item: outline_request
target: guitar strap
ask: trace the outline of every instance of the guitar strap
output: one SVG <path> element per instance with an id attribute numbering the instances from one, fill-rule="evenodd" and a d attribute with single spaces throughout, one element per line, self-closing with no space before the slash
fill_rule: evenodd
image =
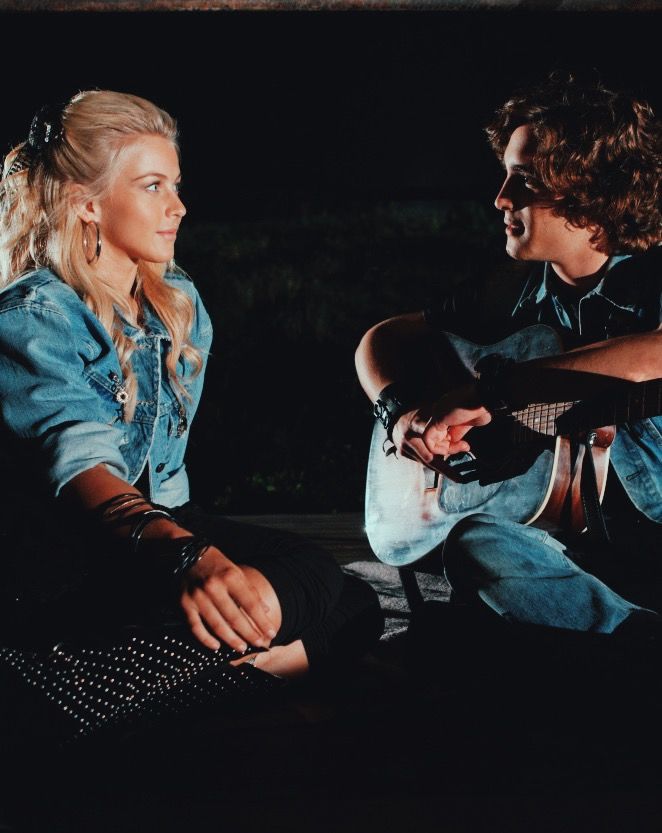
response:
<path id="1" fill-rule="evenodd" d="M 592 452 L 592 448 L 596 437 L 594 432 L 589 432 L 584 439 L 585 452 L 581 476 L 581 495 L 588 535 L 595 543 L 612 544 L 606 525 L 601 506 L 594 460 Z"/>

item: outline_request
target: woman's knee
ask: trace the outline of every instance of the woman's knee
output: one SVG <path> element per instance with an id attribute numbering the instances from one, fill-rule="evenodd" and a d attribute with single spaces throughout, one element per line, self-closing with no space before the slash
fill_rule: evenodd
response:
<path id="1" fill-rule="evenodd" d="M 273 586 L 263 573 L 256 568 L 251 566 L 241 566 L 240 568 L 248 581 L 252 585 L 259 595 L 261 600 L 269 609 L 268 616 L 276 632 L 280 629 L 282 622 L 282 614 L 280 600 Z"/>
<path id="2" fill-rule="evenodd" d="M 324 622 L 306 632 L 303 637 L 303 642 L 311 663 L 311 668 L 328 667 L 346 663 L 360 657 L 376 644 L 384 630 L 384 617 L 377 594 L 373 587 L 361 579 L 345 574 L 343 588 L 338 604 L 330 613 Z"/>
<path id="3" fill-rule="evenodd" d="M 343 590 L 344 578 L 342 571 L 332 554 L 325 549 L 305 539 L 295 535 L 288 535 L 285 542 L 283 559 L 281 563 L 289 569 L 293 581 L 300 581 L 307 594 L 311 599 L 315 599 L 325 611 L 332 609 L 336 604 Z"/>

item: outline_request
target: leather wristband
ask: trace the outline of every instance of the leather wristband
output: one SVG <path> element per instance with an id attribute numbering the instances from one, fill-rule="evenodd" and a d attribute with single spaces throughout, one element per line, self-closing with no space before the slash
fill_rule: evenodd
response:
<path id="1" fill-rule="evenodd" d="M 386 430 L 388 439 L 392 442 L 392 431 L 399 418 L 414 407 L 414 397 L 410 389 L 405 385 L 395 382 L 386 386 L 380 393 L 373 407 L 374 416 L 380 421 Z"/>
<path id="2" fill-rule="evenodd" d="M 479 360 L 474 368 L 479 374 L 475 382 L 477 394 L 482 405 L 494 415 L 511 413 L 515 408 L 514 404 L 508 399 L 506 380 L 510 367 L 516 362 L 512 359 L 496 354 L 488 354 Z"/>

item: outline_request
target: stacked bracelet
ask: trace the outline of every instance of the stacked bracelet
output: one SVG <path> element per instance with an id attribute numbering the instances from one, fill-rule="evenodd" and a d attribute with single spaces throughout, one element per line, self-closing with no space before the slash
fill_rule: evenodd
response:
<path id="1" fill-rule="evenodd" d="M 134 553 L 138 552 L 142 536 L 144 531 L 148 525 L 159 518 L 165 518 L 175 523 L 176 522 L 172 515 L 167 511 L 162 509 L 152 508 L 140 513 L 136 513 L 136 519 L 131 528 L 130 539 L 132 543 Z"/>
<path id="2" fill-rule="evenodd" d="M 174 539 L 147 539 L 140 544 L 140 552 L 141 562 L 150 569 L 154 567 L 163 575 L 164 573 L 177 582 L 194 566 L 211 545 L 207 538 L 201 536 L 185 536 Z"/>
<path id="3" fill-rule="evenodd" d="M 209 548 L 210 544 L 208 540 L 202 536 L 195 536 L 183 540 L 186 542 L 182 545 L 178 555 L 178 563 L 174 564 L 173 574 L 176 579 L 181 578 L 189 569 L 195 565 L 205 552 Z"/>
<path id="4" fill-rule="evenodd" d="M 98 513 L 103 524 L 112 528 L 128 527 L 127 543 L 132 554 L 139 557 L 139 564 L 133 564 L 148 573 L 155 567 L 161 574 L 165 573 L 177 581 L 196 563 L 210 545 L 209 541 L 201 536 L 184 536 L 172 539 L 155 538 L 143 539 L 143 535 L 148 525 L 159 519 L 164 518 L 176 524 L 176 520 L 165 507 L 155 505 L 137 492 L 117 494 L 99 507 Z"/>

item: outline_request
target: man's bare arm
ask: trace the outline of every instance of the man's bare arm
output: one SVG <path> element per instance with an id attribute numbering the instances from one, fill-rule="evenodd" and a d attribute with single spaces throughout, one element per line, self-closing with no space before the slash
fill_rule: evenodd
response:
<path id="1" fill-rule="evenodd" d="M 411 383 L 413 378 L 425 380 L 428 385 L 436 376 L 435 367 L 431 347 L 430 331 L 422 313 L 418 312 L 394 317 L 379 323 L 368 330 L 361 340 L 355 354 L 355 361 L 358 378 L 369 399 L 374 402 L 385 387 L 394 381 Z"/>
<path id="2" fill-rule="evenodd" d="M 599 394 L 612 388 L 615 380 L 624 380 L 628 382 L 639 382 L 662 377 L 662 328 L 651 332 L 628 335 L 589 345 L 559 355 L 519 363 L 511 368 L 505 379 L 506 387 L 505 395 L 508 400 L 530 402 L 548 402 L 580 399 Z"/>
<path id="3" fill-rule="evenodd" d="M 504 398 L 518 407 L 534 402 L 570 401 L 599 395 L 614 388 L 620 380 L 639 382 L 662 377 L 662 326 L 655 331 L 619 337 L 553 356 L 514 364 L 503 377 Z M 356 363 L 360 382 L 372 402 L 390 382 L 410 383 L 410 377 L 428 373 L 430 379 L 438 378 L 431 352 L 430 331 L 421 312 L 382 321 L 366 333 L 357 350 Z M 393 432 L 394 441 L 401 451 L 414 451 L 419 458 L 428 463 L 432 455 L 454 453 L 468 448 L 462 438 L 471 427 L 489 422 L 490 415 L 479 399 L 475 386 L 470 384 L 455 390 L 437 389 L 436 394 L 400 418 Z"/>
<path id="4" fill-rule="evenodd" d="M 522 362 L 513 368 L 508 377 L 509 391 L 513 399 L 527 399 L 534 391 L 538 401 L 570 400 L 601 392 L 613 378 L 636 382 L 662 377 L 662 327 L 652 332 L 628 335 L 589 345 L 558 355 Z M 386 320 L 372 327 L 363 337 L 356 352 L 356 364 L 359 381 L 371 401 L 375 401 L 380 391 L 391 382 L 438 376 L 431 351 L 431 335 L 422 313 L 412 313 Z M 547 374 L 544 370 L 571 370 L 573 374 Z M 606 378 L 589 380 L 588 375 Z"/>

